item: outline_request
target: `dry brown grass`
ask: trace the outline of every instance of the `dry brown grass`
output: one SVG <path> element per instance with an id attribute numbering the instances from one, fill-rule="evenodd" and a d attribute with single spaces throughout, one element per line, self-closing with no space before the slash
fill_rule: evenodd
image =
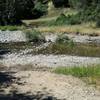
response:
<path id="1" fill-rule="evenodd" d="M 85 23 L 87 24 L 77 25 L 71 25 L 57 26 L 53 26 L 39 27 L 35 29 L 41 32 L 47 32 L 60 33 L 66 32 L 69 33 L 79 33 L 84 35 L 89 34 L 95 34 L 100 35 L 100 28 L 96 28 L 95 25 L 95 23 L 89 24 L 91 23 Z"/>

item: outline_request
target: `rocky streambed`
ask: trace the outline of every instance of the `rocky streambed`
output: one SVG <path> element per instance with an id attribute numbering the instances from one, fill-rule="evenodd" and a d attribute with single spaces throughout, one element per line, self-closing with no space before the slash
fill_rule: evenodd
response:
<path id="1" fill-rule="evenodd" d="M 0 42 L 2 43 L 15 42 L 26 42 L 27 40 L 25 34 L 21 31 L 10 31 L 6 30 L 8 31 L 0 31 Z"/>
<path id="2" fill-rule="evenodd" d="M 8 31 L 4 32 L 0 31 L 0 87 L 1 85 L 0 92 L 0 100 L 15 100 L 13 99 L 20 100 L 18 99 L 25 100 L 100 100 L 100 92 L 93 87 L 89 86 L 79 79 L 76 78 L 71 76 L 58 75 L 47 71 L 49 70 L 58 67 L 62 67 L 83 66 L 87 66 L 93 64 L 93 65 L 98 64 L 100 64 L 100 56 L 93 57 L 82 56 L 74 55 L 61 54 L 45 53 L 42 52 L 34 54 L 38 50 L 44 49 L 42 51 L 47 47 L 49 47 L 51 43 L 55 43 L 56 40 L 58 36 L 57 34 L 45 34 L 45 38 L 46 42 L 41 44 L 36 45 L 36 44 L 28 42 L 25 33 L 24 33 L 20 31 L 11 31 L 13 32 Z M 99 50 L 100 42 L 100 37 L 94 37 L 75 35 L 63 34 L 66 35 L 76 43 L 82 43 L 86 45 L 92 43 L 93 43 L 93 47 L 94 49 L 96 44 L 98 46 L 95 50 L 95 51 Z M 100 55 L 99 52 L 97 53 Z"/>
<path id="3" fill-rule="evenodd" d="M 32 53 L 34 45 L 35 44 L 31 44 L 31 46 L 28 45 L 29 44 L 27 40 L 26 35 L 24 32 L 20 31 L 0 31 L 0 40 L 1 44 L 0 45 L 0 54 L 3 49 L 5 44 L 6 50 L 10 45 L 11 51 L 10 53 L 10 51 L 1 55 L 0 61 L 0 65 L 1 64 L 5 66 L 10 67 L 18 65 L 27 65 L 38 66 L 55 67 L 62 67 L 77 66 L 84 65 L 86 66 L 92 64 L 100 64 L 100 58 L 98 57 L 84 57 L 80 56 L 80 57 L 76 55 L 76 56 L 69 55 L 65 54 L 57 54 L 59 55 L 47 54 L 49 53 L 45 54 L 41 53 L 37 54 Z M 96 37 L 89 36 L 85 36 L 70 34 L 63 34 L 63 36 L 67 36 L 75 42 L 77 43 L 81 43 L 85 44 L 89 43 L 100 44 L 100 36 L 94 36 Z M 50 33 L 46 34 L 44 34 L 44 36 L 46 41 L 47 42 L 41 45 L 35 46 L 35 49 L 41 49 L 46 47 L 49 46 L 49 43 L 54 43 L 59 35 Z M 16 49 L 15 46 L 20 47 L 16 50 L 19 52 L 11 52 Z M 13 42 L 16 42 L 16 46 L 14 43 L 13 50 L 11 47 Z M 24 47 L 23 50 L 20 51 L 19 48 L 21 48 Z M 20 45 L 18 45 L 22 43 L 23 41 L 24 43 L 25 44 Z M 27 46 L 25 43 L 25 42 L 27 42 Z M 8 42 L 9 44 L 9 45 L 7 44 Z"/>
<path id="4" fill-rule="evenodd" d="M 20 53 L 16 53 L 6 54 L 2 56 L 4 58 L 0 59 L 0 64 L 4 66 L 5 68 L 5 66 L 9 69 L 10 67 L 14 69 L 14 67 L 20 70 L 21 68 L 19 67 L 26 65 L 24 66 L 28 66 L 30 70 L 30 65 L 32 70 L 33 69 L 35 68 L 33 67 L 38 67 L 36 68 L 41 67 L 41 68 L 44 67 L 54 68 L 57 67 L 64 67 L 79 66 L 87 66 L 93 64 L 100 64 L 100 58 L 94 57 L 81 57 L 77 56 L 63 55 L 45 55 L 41 54 L 39 55 L 25 54 L 25 51 L 24 51 Z"/>
<path id="5" fill-rule="evenodd" d="M 100 36 L 96 36 L 82 35 L 69 34 L 65 33 L 64 34 L 60 33 L 43 33 L 42 34 L 45 38 L 46 42 L 51 42 L 49 41 L 53 42 L 57 41 L 56 40 L 59 36 L 59 34 L 61 35 L 62 34 L 64 36 L 68 36 L 68 38 L 73 40 L 73 42 L 80 43 L 91 43 L 100 44 Z M 26 33 L 22 31 L 12 31 L 6 30 L 8 31 L 0 31 L 0 43 L 4 43 L 15 42 L 27 42 L 28 40 L 27 36 L 26 38 Z"/>

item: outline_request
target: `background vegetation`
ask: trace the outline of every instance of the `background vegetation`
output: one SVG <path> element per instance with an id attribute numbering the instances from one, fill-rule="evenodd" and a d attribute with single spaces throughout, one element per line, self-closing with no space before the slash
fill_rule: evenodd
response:
<path id="1" fill-rule="evenodd" d="M 0 0 L 0 24 L 3 25 L 16 24 L 20 24 L 22 19 L 31 19 L 38 18 L 42 16 L 47 14 L 48 12 L 48 6 L 49 2 L 52 2 L 55 8 L 60 8 L 60 9 L 64 8 L 68 9 L 67 8 L 73 9 L 78 11 L 78 13 L 73 15 L 65 16 L 62 14 L 61 14 L 60 18 L 56 18 L 58 19 L 54 22 L 57 23 L 54 25 L 63 24 L 61 23 L 66 24 L 78 24 L 89 21 L 95 21 L 98 28 L 99 26 L 100 28 L 100 0 Z"/>

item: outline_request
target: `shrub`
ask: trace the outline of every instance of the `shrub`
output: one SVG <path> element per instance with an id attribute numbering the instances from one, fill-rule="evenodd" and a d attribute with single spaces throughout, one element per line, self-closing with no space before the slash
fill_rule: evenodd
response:
<path id="1" fill-rule="evenodd" d="M 26 33 L 26 37 L 30 43 L 31 42 L 38 43 L 45 42 L 45 39 L 43 35 L 39 32 L 35 30 L 31 30 L 33 31 L 27 31 Z"/>
<path id="2" fill-rule="evenodd" d="M 32 17 L 36 18 L 40 18 L 38 17 L 45 15 L 47 13 L 47 9 L 48 7 L 47 3 L 45 3 L 42 1 L 37 0 L 35 3 L 35 5 L 32 11 L 33 11 L 33 15 L 35 15 Z"/>
<path id="3" fill-rule="evenodd" d="M 100 21 L 97 21 L 96 23 L 96 27 L 100 28 Z"/>
<path id="4" fill-rule="evenodd" d="M 63 35 L 59 35 L 57 39 L 56 40 L 57 43 L 67 43 L 71 40 L 67 37 L 69 36 Z"/>
<path id="5" fill-rule="evenodd" d="M 66 34 L 62 34 L 64 35 L 59 35 L 57 39 L 56 38 L 56 43 L 61 44 L 66 44 L 66 46 L 74 47 L 74 42 L 70 39 L 69 38 Z"/>
<path id="6" fill-rule="evenodd" d="M 99 17 L 96 21 L 96 27 L 100 28 L 100 20 Z"/>
<path id="7" fill-rule="evenodd" d="M 67 17 L 62 13 L 63 14 L 59 14 L 61 15 L 57 18 L 55 23 L 58 24 L 64 24 L 67 19 Z"/>
<path id="8" fill-rule="evenodd" d="M 63 14 L 62 14 L 55 20 L 57 21 L 54 21 L 53 25 L 70 25 L 81 24 L 80 17 L 77 15 L 69 15 L 67 16 Z"/>
<path id="9" fill-rule="evenodd" d="M 53 3 L 56 8 L 67 7 L 69 7 L 69 0 L 52 0 Z"/>

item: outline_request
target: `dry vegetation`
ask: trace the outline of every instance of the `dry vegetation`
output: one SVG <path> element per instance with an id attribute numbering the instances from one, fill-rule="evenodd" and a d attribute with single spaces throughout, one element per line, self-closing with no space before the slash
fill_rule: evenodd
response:
<path id="1" fill-rule="evenodd" d="M 100 35 L 100 28 L 96 28 L 95 25 L 95 23 L 86 23 L 88 24 L 76 25 L 71 25 L 57 26 L 51 26 L 47 27 L 49 26 L 45 27 L 39 27 L 35 29 L 41 32 L 47 32 L 60 33 L 66 32 L 67 33 L 79 33 L 83 35 L 90 34 L 95 34 Z"/>

